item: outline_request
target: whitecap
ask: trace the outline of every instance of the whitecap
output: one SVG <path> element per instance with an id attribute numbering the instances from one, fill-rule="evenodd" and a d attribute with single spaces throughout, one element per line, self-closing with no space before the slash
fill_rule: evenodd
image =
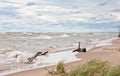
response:
<path id="1" fill-rule="evenodd" d="M 69 37 L 69 35 L 65 34 L 59 36 L 63 38 Z"/>
<path id="2" fill-rule="evenodd" d="M 47 35 L 39 35 L 41 36 L 30 38 L 33 39 L 52 39 L 52 37 Z"/>
<path id="3" fill-rule="evenodd" d="M 32 35 L 32 33 L 30 32 L 24 32 L 21 34 L 28 35 Z"/>

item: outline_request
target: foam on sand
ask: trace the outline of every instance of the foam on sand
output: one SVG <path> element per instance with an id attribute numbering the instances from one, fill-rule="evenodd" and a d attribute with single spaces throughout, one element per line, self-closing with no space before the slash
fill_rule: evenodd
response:
<path id="1" fill-rule="evenodd" d="M 93 42 L 92 43 L 91 45 L 87 47 L 87 51 L 91 50 L 93 48 L 102 46 L 111 45 L 112 45 L 112 41 L 118 38 L 111 38 L 109 39 L 101 40 L 97 40 Z"/>
<path id="2" fill-rule="evenodd" d="M 71 52 L 73 51 L 66 51 L 64 52 L 58 52 L 49 54 L 46 56 L 39 56 L 35 62 L 36 65 L 38 65 L 42 64 L 41 68 L 43 66 L 45 66 L 56 65 L 58 62 L 63 61 L 66 63 L 71 62 L 73 62 L 81 59 L 76 58 L 75 54 L 78 52 L 74 53 Z"/>
<path id="3" fill-rule="evenodd" d="M 112 45 L 112 41 L 118 38 L 111 38 L 109 39 L 103 40 L 96 42 L 96 46 L 95 47 L 103 46 L 108 45 Z"/>
<path id="4" fill-rule="evenodd" d="M 45 67 L 49 66 L 56 65 L 58 62 L 63 61 L 66 63 L 77 61 L 82 59 L 79 59 L 75 56 L 77 52 L 73 53 L 71 52 L 73 51 L 65 51 L 63 52 L 50 53 L 47 55 L 37 57 L 33 64 L 30 64 L 28 67 L 16 69 L 17 70 L 11 70 L 3 73 L 0 75 L 5 75 L 13 73 L 22 71 L 27 70 L 39 68 Z M 18 57 L 19 62 L 20 60 L 19 59 L 21 58 Z"/>

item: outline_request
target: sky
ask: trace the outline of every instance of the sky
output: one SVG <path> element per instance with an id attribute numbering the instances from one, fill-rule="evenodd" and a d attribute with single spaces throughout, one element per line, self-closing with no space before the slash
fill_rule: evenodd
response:
<path id="1" fill-rule="evenodd" d="M 0 32 L 116 32 L 118 31 L 118 27 L 120 27 L 120 0 L 0 0 Z"/>

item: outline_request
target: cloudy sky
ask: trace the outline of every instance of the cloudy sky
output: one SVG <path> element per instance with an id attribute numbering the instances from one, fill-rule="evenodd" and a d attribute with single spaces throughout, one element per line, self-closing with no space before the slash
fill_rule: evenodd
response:
<path id="1" fill-rule="evenodd" d="M 118 28 L 120 25 L 120 0 L 0 0 L 0 32 L 99 32 L 116 32 Z"/>

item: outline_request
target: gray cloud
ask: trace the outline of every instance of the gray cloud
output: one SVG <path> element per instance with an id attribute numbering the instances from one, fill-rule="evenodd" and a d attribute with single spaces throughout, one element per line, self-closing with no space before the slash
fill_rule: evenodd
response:
<path id="1" fill-rule="evenodd" d="M 115 10 L 110 10 L 113 12 L 120 12 L 120 9 L 113 9 Z"/>
<path id="2" fill-rule="evenodd" d="M 104 2 L 103 2 L 98 5 L 103 6 L 104 6 L 108 4 L 110 2 L 108 1 Z"/>

